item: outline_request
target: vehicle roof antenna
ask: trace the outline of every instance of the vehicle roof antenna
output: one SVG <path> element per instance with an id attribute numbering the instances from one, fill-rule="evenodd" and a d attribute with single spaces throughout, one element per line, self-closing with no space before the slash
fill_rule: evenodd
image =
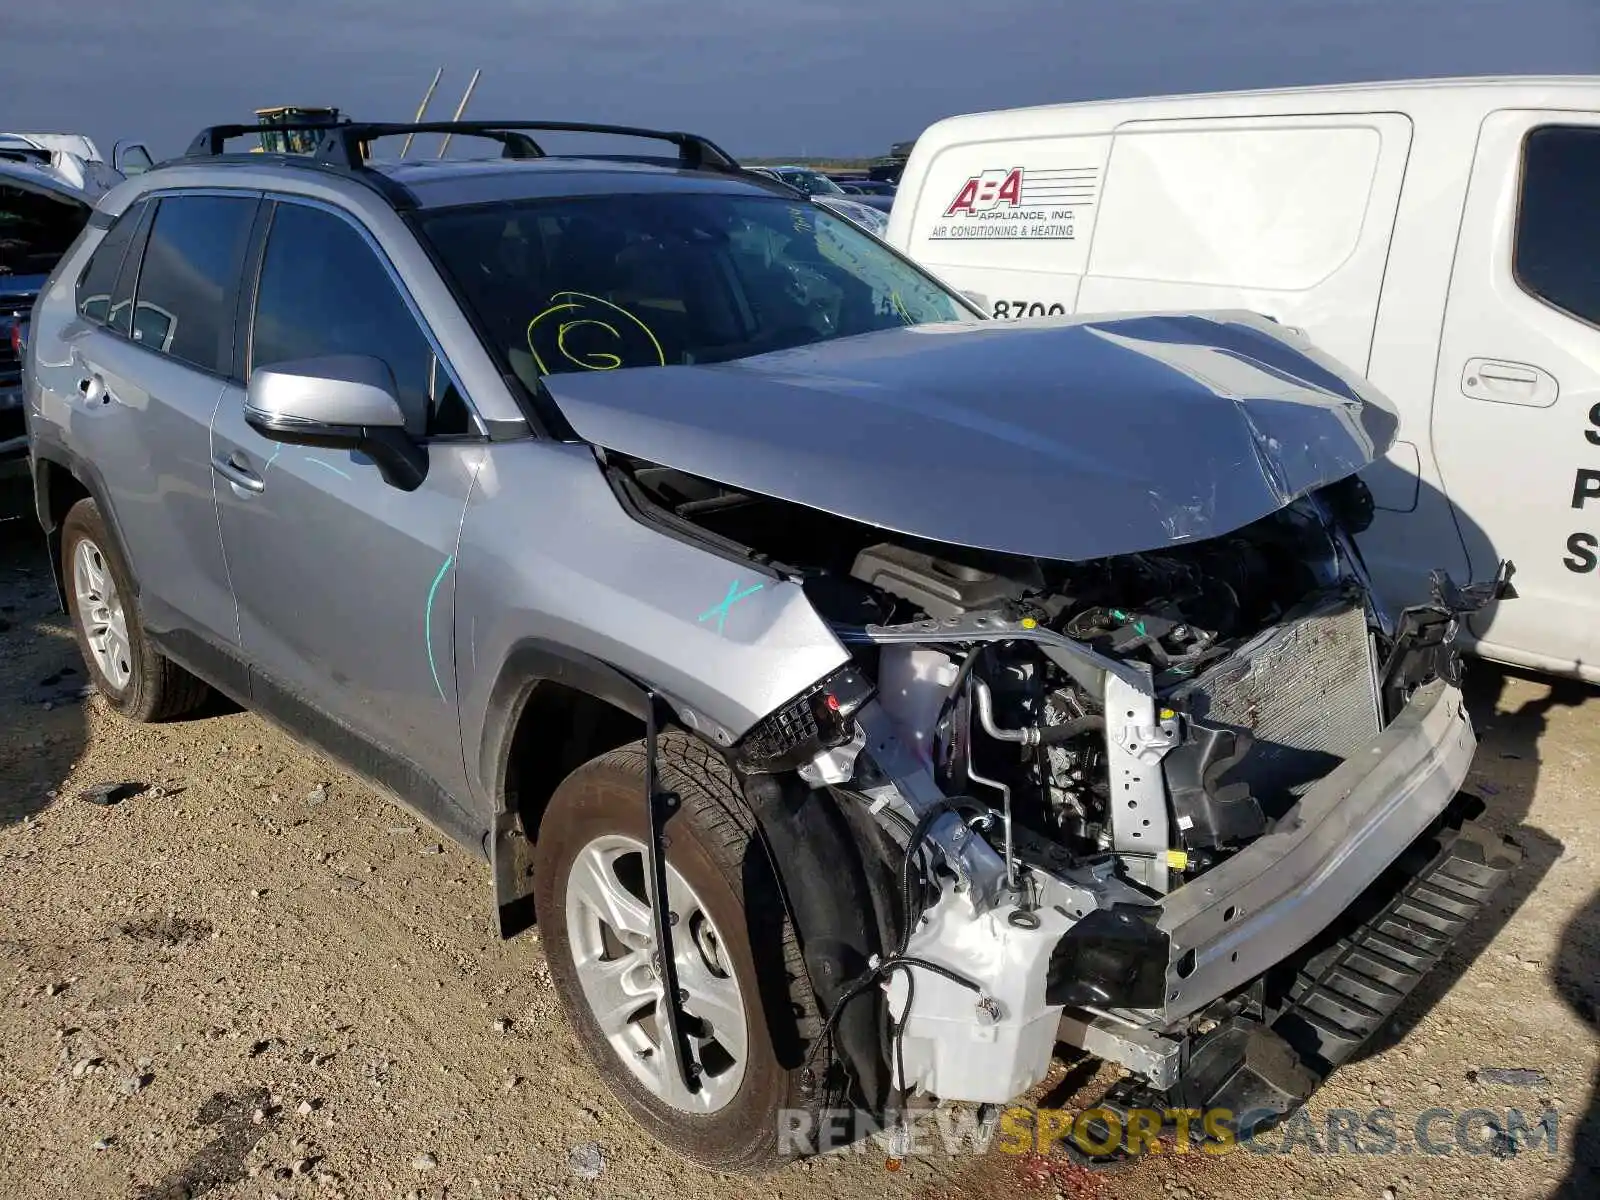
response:
<path id="1" fill-rule="evenodd" d="M 421 123 L 442 76 L 444 66 L 439 66 L 417 110 L 413 123 Z M 415 136 L 414 132 L 407 135 L 399 155 L 400 159 L 404 159 L 409 151 Z"/>
<path id="2" fill-rule="evenodd" d="M 452 122 L 460 122 L 481 75 L 481 68 L 475 70 L 464 93 L 453 118 Z M 442 142 L 437 157 L 439 159 L 443 159 L 448 149 L 452 135 L 447 133 Z"/>

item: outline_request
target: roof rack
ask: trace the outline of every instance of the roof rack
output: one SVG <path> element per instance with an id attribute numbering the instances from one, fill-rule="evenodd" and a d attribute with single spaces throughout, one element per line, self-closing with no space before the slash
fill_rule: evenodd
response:
<path id="1" fill-rule="evenodd" d="M 309 131 L 324 132 L 330 127 L 328 122 L 305 121 L 307 122 L 260 123 L 211 126 L 201 130 L 191 142 L 184 154 L 184 158 L 209 157 L 219 157 L 225 153 L 225 141 L 245 136 L 265 133 Z"/>
<path id="2" fill-rule="evenodd" d="M 737 172 L 743 171 L 735 159 L 710 140 L 695 134 L 635 127 L 582 123 L 521 121 L 452 121 L 397 123 L 354 122 L 347 119 L 336 124 L 288 123 L 273 125 L 221 125 L 202 130 L 191 143 L 185 157 L 221 157 L 225 140 L 265 131 L 320 130 L 322 137 L 310 160 L 355 171 L 366 167 L 368 143 L 381 137 L 427 133 L 480 137 L 502 143 L 502 157 L 517 159 L 545 158 L 547 154 L 526 131 L 589 133 L 664 141 L 677 146 L 679 164 L 685 168 Z"/>

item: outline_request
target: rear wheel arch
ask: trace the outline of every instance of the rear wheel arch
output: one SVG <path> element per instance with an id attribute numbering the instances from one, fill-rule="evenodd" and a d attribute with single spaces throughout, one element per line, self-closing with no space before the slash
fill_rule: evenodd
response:
<path id="1" fill-rule="evenodd" d="M 81 499 L 94 499 L 107 525 L 107 536 L 116 542 L 116 548 L 131 577 L 128 557 L 102 496 L 85 482 L 67 454 L 45 445 L 36 445 L 34 453 L 33 479 L 37 517 L 46 537 L 58 601 L 63 612 L 67 609 L 66 584 L 61 562 L 61 533 L 67 515 Z M 137 580 L 130 580 L 136 595 L 138 589 Z"/>
<path id="2" fill-rule="evenodd" d="M 118 714 L 139 723 L 164 721 L 187 714 L 200 706 L 209 694 L 208 686 L 162 653 L 150 639 L 131 586 L 129 573 L 96 499 L 86 494 L 72 503 L 61 524 L 57 540 L 59 547 L 57 570 L 66 599 L 65 605 L 91 683 Z"/>

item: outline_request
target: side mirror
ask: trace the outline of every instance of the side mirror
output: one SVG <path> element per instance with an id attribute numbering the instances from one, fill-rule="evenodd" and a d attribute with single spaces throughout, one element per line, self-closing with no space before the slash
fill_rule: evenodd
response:
<path id="1" fill-rule="evenodd" d="M 250 427 L 268 439 L 288 444 L 355 450 L 370 456 L 387 483 L 405 491 L 415 490 L 426 479 L 428 452 L 409 435 L 392 374 L 385 362 L 368 356 L 340 355 L 278 363 L 251 371 L 243 414 Z"/>
<path id="2" fill-rule="evenodd" d="M 141 143 L 128 143 L 120 141 L 113 146 L 113 168 L 128 178 L 147 172 L 153 165 L 153 160 L 147 148 Z"/>

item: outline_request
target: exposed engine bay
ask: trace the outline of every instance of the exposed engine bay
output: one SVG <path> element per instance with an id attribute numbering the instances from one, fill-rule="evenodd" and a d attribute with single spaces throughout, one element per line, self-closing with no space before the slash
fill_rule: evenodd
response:
<path id="1" fill-rule="evenodd" d="M 1156 696 L 1179 696 L 1214 664 L 1315 595 L 1337 591 L 1333 545 L 1310 514 L 1288 509 L 1233 537 L 1176 550 L 1046 568 L 1035 564 L 1031 577 L 1004 576 L 891 544 L 868 547 L 858 555 L 851 575 L 917 607 L 919 615 L 941 620 L 997 609 L 1061 634 L 1109 659 L 1147 670 Z M 1063 671 L 1034 643 L 985 643 L 968 648 L 884 650 L 879 667 L 880 690 L 903 723 L 927 735 L 936 777 L 946 794 L 1010 795 L 1014 821 L 1085 857 L 1112 849 L 1112 787 L 1106 753 L 1105 699 Z M 1266 829 L 1261 819 L 1217 827 L 1185 826 L 1181 840 L 1190 850 L 1235 846 Z M 925 684 L 948 681 L 935 713 Z M 1307 542 L 1317 548 L 1317 560 L 1307 561 Z"/>
<path id="2" fill-rule="evenodd" d="M 1154 699 L 1194 723 L 1225 716 L 1227 728 L 1207 729 L 1202 752 L 1181 784 L 1212 801 L 1178 816 L 1172 848 L 1187 851 L 1192 873 L 1257 837 L 1302 784 L 1330 769 L 1314 729 L 1297 731 L 1313 757 L 1297 780 L 1279 769 L 1269 789 L 1251 791 L 1228 773 L 1247 754 L 1263 710 L 1259 698 L 1232 712 L 1200 680 L 1264 631 L 1320 613 L 1318 654 L 1328 658 L 1336 635 L 1345 660 L 1360 659 L 1353 716 L 1339 734 L 1364 740 L 1381 726 L 1370 630 L 1381 639 L 1348 539 L 1333 510 L 1370 517 L 1370 499 L 1357 479 L 1348 480 L 1229 535 L 1169 549 L 1078 563 L 1049 562 L 883 538 L 884 531 L 637 463 L 625 476 L 660 512 L 794 573 L 818 610 L 838 628 L 891 718 L 916 747 L 944 794 L 1009 805 L 1012 822 L 1082 859 L 1111 851 L 1114 843 L 1104 687 L 1096 671 L 1075 679 L 1035 641 L 951 636 L 953 624 L 983 616 L 1058 635 L 1105 662 L 1121 663 Z M 862 630 L 902 628 L 926 621 L 941 622 L 939 638 L 884 645 Z"/>
<path id="3" fill-rule="evenodd" d="M 1504 578 L 1474 591 L 1436 579 L 1435 603 L 1391 621 L 1373 600 L 1353 537 L 1371 519 L 1371 494 L 1352 476 L 1226 535 L 1090 561 L 1058 562 L 940 546 L 638 462 L 612 460 L 609 476 L 621 497 L 649 518 L 794 579 L 851 653 L 851 665 L 759 723 L 732 748 L 734 761 L 753 777 L 789 776 L 870 811 L 897 852 L 899 943 L 862 977 L 883 988 L 899 1093 L 1002 1104 L 1042 1078 L 1059 1039 L 1130 1067 L 1133 1083 L 1173 1102 L 1262 1107 L 1267 1119 L 1296 1107 L 1345 1051 L 1330 1027 L 1359 1023 L 1310 985 L 1284 983 L 1404 849 L 1440 819 L 1466 772 L 1475 743 L 1460 706 L 1454 634 L 1458 615 L 1503 594 Z M 1385 986 L 1395 1005 L 1419 976 Z"/>

